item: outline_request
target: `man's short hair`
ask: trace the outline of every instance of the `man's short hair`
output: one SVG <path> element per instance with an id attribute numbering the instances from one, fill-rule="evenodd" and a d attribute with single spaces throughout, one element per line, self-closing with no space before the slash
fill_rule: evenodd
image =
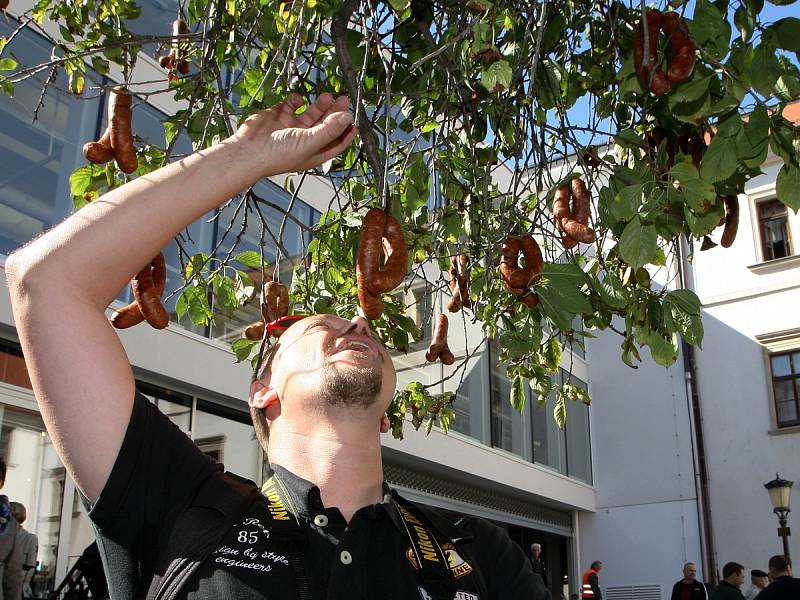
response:
<path id="1" fill-rule="evenodd" d="M 541 544 L 536 542 L 531 544 L 530 549 L 533 550 L 537 548 L 541 549 Z"/>
<path id="2" fill-rule="evenodd" d="M 683 570 L 685 571 L 688 567 L 692 566 L 696 566 L 696 563 L 689 561 L 690 562 L 686 562 L 683 566 Z"/>
<path id="3" fill-rule="evenodd" d="M 252 406 L 250 406 L 250 412 L 255 432 L 256 437 L 265 454 L 268 448 L 269 434 L 269 426 L 266 418 L 264 409 Z M 276 343 L 265 349 L 261 362 L 253 376 L 253 382 L 262 381 L 270 375 L 273 361 L 279 344 Z"/>
<path id="4" fill-rule="evenodd" d="M 18 502 L 10 502 L 10 510 L 12 515 L 17 522 L 21 525 L 24 523 L 27 517 L 27 513 L 26 509 L 24 505 Z"/>
<path id="5" fill-rule="evenodd" d="M 602 565 L 602 561 L 593 561 L 590 566 L 591 569 L 597 570 L 598 567 Z"/>
<path id="6" fill-rule="evenodd" d="M 736 562 L 727 562 L 723 567 L 722 575 L 724 580 L 733 575 L 738 575 L 744 571 L 744 566 Z"/>
<path id="7" fill-rule="evenodd" d="M 775 572 L 788 572 L 789 566 L 787 559 L 784 555 L 773 555 L 769 560 L 768 565 L 769 569 Z"/>
<path id="8" fill-rule="evenodd" d="M 754 569 L 752 570 L 751 571 L 751 577 L 756 578 L 761 578 L 768 577 L 768 574 L 762 570 L 758 569 Z"/>

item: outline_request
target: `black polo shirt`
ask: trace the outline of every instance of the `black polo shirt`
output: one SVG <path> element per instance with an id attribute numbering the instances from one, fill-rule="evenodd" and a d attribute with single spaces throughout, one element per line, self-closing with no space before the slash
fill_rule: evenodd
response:
<path id="1" fill-rule="evenodd" d="M 397 495 L 384 484 L 383 502 L 359 509 L 347 523 L 337 508 L 323 506 L 317 486 L 274 464 L 270 486 L 279 487 L 278 505 L 283 510 L 275 510 L 274 488 L 264 490 L 271 502 L 262 494 L 234 524 L 183 587 L 176 597 L 194 600 L 228 597 L 244 600 L 298 598 L 298 576 L 306 581 L 310 599 L 427 599 L 431 597 L 422 579 L 409 535 L 396 503 Z M 106 486 L 90 512 L 106 568 L 112 598 L 143 597 L 158 563 L 158 554 L 175 521 L 202 484 L 218 468 L 182 432 L 141 395 L 136 400 L 126 436 Z M 534 598 L 534 578 L 529 561 L 502 529 L 482 519 L 467 517 L 454 522 L 435 510 L 417 507 L 431 528 L 435 529 L 455 579 L 458 600 Z M 270 514 L 296 523 L 297 543 L 287 544 Z"/>

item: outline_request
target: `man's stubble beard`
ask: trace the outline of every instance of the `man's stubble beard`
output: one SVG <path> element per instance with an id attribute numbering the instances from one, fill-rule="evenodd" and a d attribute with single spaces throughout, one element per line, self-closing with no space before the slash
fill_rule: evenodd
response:
<path id="1" fill-rule="evenodd" d="M 333 407 L 367 408 L 373 405 L 379 397 L 382 385 L 382 373 L 380 369 L 375 367 L 358 367 L 350 366 L 344 367 L 331 362 L 325 362 L 322 373 L 320 395 L 325 405 Z"/>

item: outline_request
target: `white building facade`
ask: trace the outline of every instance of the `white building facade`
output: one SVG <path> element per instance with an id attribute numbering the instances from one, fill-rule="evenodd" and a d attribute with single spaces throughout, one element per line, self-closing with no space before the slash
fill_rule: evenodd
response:
<path id="1" fill-rule="evenodd" d="M 715 249 L 695 256 L 690 277 L 706 307 L 706 339 L 697 357 L 701 421 L 695 422 L 683 355 L 670 370 L 646 360 L 636 372 L 621 364 L 618 336 L 604 331 L 587 344 L 587 352 L 564 353 L 572 384 L 588 386 L 593 406 L 570 405 L 566 431 L 558 430 L 552 416 L 553 398 L 539 408 L 530 396 L 522 415 L 515 415 L 508 402 L 509 385 L 490 345 L 470 357 L 455 405 L 459 417 L 448 436 L 435 429 L 429 437 L 407 426 L 405 441 L 384 437 L 386 479 L 413 500 L 454 511 L 480 515 L 501 524 L 526 551 L 534 540 L 543 544 L 554 598 L 579 589 L 581 572 L 594 560 L 604 561 L 601 583 L 608 599 L 666 599 L 684 561 L 696 561 L 701 568 L 704 548 L 711 548 L 718 568 L 730 559 L 761 569 L 779 546 L 763 483 L 779 472 L 788 479 L 799 478 L 800 434 L 796 374 L 800 373 L 800 320 L 795 307 L 800 276 L 790 247 L 785 258 L 765 257 L 759 239 L 758 210 L 774 195 L 775 163 L 763 178 L 751 182 L 737 241 L 730 250 Z M 261 482 L 265 460 L 254 438 L 246 403 L 249 366 L 234 363 L 228 345 L 257 314 L 257 309 L 203 328 L 175 321 L 173 296 L 167 303 L 174 320 L 164 332 L 141 326 L 120 332 L 141 390 L 205 450 L 236 473 Z M 0 259 L 71 213 L 68 174 L 85 162 L 79 150 L 85 141 L 96 139 L 104 127 L 105 97 L 80 101 L 51 86 L 35 123 L 31 123 L 42 85 L 33 81 L 18 85 L 14 101 L 0 95 L 0 164 L 7 165 L 0 179 Z M 39 564 L 34 591 L 41 597 L 60 583 L 92 537 L 84 509 L 43 428 L 17 342 L 7 291 L 0 283 L 0 453 L 10 465 L 4 493 L 28 507 L 28 529 L 40 536 Z M 134 110 L 133 130 L 144 139 L 164 147 L 161 119 L 178 108 L 160 95 Z M 396 359 L 400 386 L 415 379 L 430 384 L 451 373 L 446 366 L 424 366 L 425 339 Z M 333 192 L 322 179 L 305 183 L 303 195 L 291 210 L 298 221 L 312 227 L 328 205 Z M 199 221 L 190 227 L 194 251 L 228 250 L 221 235 L 228 223 Z M 14 39 L 14 53 L 30 64 L 43 61 L 51 52 L 42 38 L 28 31 Z M 449 346 L 460 360 L 479 330 L 452 326 Z M 289 222 L 284 241 L 297 256 L 310 239 L 307 230 Z M 257 192 L 272 203 L 287 207 L 290 199 L 279 183 L 263 182 Z M 181 277 L 177 248 L 165 248 L 169 271 L 168 290 L 177 289 Z M 164 76 L 156 62 L 142 57 L 135 78 L 147 82 Z M 169 24 L 174 14 L 145 1 L 143 18 Z M 700 471 L 701 453 L 708 466 L 707 499 Z M 281 214 L 264 206 L 263 211 L 279 227 Z M 800 226 L 789 213 L 786 226 L 788 236 Z M 441 383 L 436 391 L 453 390 L 458 377 Z M 0 21 L 0 35 L 7 35 L 15 24 Z M 244 238 L 244 248 L 257 246 L 257 237 Z M 700 425 L 705 436 L 702 449 L 695 431 Z M 192 151 L 184 140 L 177 151 Z M 125 289 L 118 302 L 130 301 Z"/>

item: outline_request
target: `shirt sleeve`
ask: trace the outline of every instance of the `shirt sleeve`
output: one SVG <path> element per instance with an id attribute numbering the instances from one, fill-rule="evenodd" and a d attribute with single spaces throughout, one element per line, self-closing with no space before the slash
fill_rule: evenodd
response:
<path id="1" fill-rule="evenodd" d="M 152 549 L 160 534 L 169 528 L 168 524 L 191 499 L 203 481 L 221 466 L 203 454 L 195 444 L 151 402 L 137 393 L 125 438 L 105 486 L 98 499 L 90 509 L 89 516 L 98 532 L 121 547 L 139 556 Z"/>
<path id="2" fill-rule="evenodd" d="M 460 526 L 472 531 L 474 535 L 473 550 L 478 560 L 488 591 L 488 600 L 546 600 L 548 593 L 541 576 L 534 574 L 531 564 L 521 548 L 511 540 L 505 530 L 483 519 L 469 518 L 459 522 Z"/>

